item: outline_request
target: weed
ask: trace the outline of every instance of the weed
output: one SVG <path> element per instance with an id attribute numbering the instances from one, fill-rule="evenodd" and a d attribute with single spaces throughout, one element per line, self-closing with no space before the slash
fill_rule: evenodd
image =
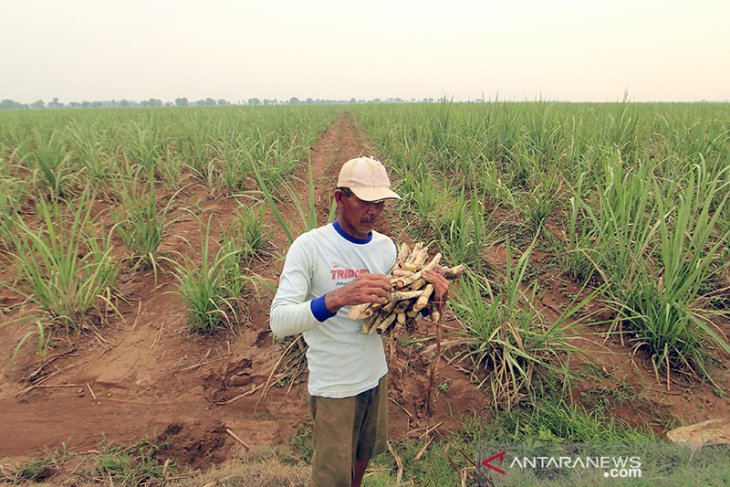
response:
<path id="1" fill-rule="evenodd" d="M 96 481 L 109 482 L 115 485 L 128 486 L 148 485 L 158 481 L 164 480 L 173 472 L 174 464 L 168 460 L 162 463 L 157 457 L 161 445 L 156 445 L 146 441 L 143 441 L 127 447 L 123 446 L 116 446 L 104 443 L 97 448 L 100 452 L 99 456 L 95 458 L 95 464 L 91 479 Z"/>
<path id="2" fill-rule="evenodd" d="M 62 447 L 52 452 L 31 459 L 17 465 L 0 466 L 0 481 L 6 481 L 15 485 L 26 482 L 43 482 L 56 475 L 67 460 L 76 454 L 67 448 L 65 444 Z"/>
<path id="3" fill-rule="evenodd" d="M 289 440 L 289 445 L 300 462 L 310 464 L 312 459 L 313 452 L 312 439 L 312 430 L 313 426 L 311 418 L 307 417 L 308 418 L 299 422 L 294 433 L 292 435 Z"/>
<path id="4" fill-rule="evenodd" d="M 445 379 L 438 387 L 439 391 L 442 393 L 447 393 L 449 389 L 450 384 L 453 382 L 451 379 Z"/>

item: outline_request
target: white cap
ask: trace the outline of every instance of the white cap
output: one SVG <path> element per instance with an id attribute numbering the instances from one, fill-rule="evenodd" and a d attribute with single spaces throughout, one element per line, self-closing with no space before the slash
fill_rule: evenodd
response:
<path id="1" fill-rule="evenodd" d="M 355 195 L 360 199 L 364 201 L 375 201 L 387 199 L 401 199 L 400 196 L 390 189 L 390 181 L 384 166 L 378 161 L 369 157 L 359 157 L 348 161 L 343 165 L 338 177 L 337 187 L 345 187 L 350 188 Z"/>

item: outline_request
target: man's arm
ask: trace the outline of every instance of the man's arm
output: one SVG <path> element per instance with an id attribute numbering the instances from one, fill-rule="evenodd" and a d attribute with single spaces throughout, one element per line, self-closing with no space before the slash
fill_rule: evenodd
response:
<path id="1" fill-rule="evenodd" d="M 292 245 L 287 253 L 285 264 L 281 275 L 278 289 L 272 303 L 270 313 L 270 327 L 275 336 L 282 337 L 302 333 L 313 328 L 322 321 L 334 315 L 324 308 L 324 299 L 307 300 L 311 285 L 311 280 L 313 273 L 313 264 L 310 253 L 302 241 L 298 239 Z"/>
<path id="2" fill-rule="evenodd" d="M 363 273 L 348 284 L 315 299 L 307 300 L 310 291 L 313 272 L 312 254 L 300 240 L 293 243 L 288 252 L 277 292 L 272 302 L 270 314 L 270 326 L 275 336 L 282 337 L 298 334 L 312 329 L 336 314 L 342 307 L 365 303 L 387 303 L 388 293 L 392 291 L 392 285 L 385 275 Z"/>

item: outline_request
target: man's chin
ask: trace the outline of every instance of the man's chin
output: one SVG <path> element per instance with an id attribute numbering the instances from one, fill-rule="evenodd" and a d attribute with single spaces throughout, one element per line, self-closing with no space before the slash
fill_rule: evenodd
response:
<path id="1" fill-rule="evenodd" d="M 361 233 L 366 234 L 367 234 L 373 231 L 375 227 L 375 223 L 362 223 L 358 229 Z"/>

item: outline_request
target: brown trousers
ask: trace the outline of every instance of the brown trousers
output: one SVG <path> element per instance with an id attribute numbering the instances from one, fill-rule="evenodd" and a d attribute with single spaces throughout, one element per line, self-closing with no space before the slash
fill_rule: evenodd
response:
<path id="1" fill-rule="evenodd" d="M 355 463 L 355 459 L 369 459 L 387 450 L 388 417 L 387 373 L 376 387 L 352 397 L 344 398 L 331 398 L 311 396 L 311 406 L 314 423 L 313 430 L 313 443 L 312 478 L 314 487 L 350 487 Z"/>

